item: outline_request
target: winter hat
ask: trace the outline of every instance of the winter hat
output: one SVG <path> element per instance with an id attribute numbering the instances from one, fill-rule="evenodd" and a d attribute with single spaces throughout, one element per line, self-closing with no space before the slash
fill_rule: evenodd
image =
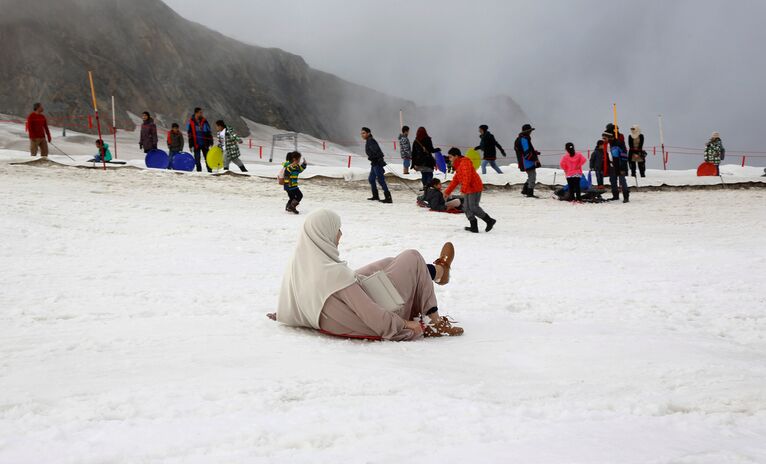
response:
<path id="1" fill-rule="evenodd" d="M 524 133 L 529 133 L 535 130 L 530 124 L 524 124 L 522 127 L 521 132 Z"/>
<path id="2" fill-rule="evenodd" d="M 566 142 L 565 149 L 568 154 L 573 155 L 575 154 L 575 148 L 573 143 L 569 142 L 567 144 Z"/>
<path id="3" fill-rule="evenodd" d="M 718 131 L 714 131 L 711 136 L 711 139 L 719 139 L 720 137 L 720 133 Z"/>

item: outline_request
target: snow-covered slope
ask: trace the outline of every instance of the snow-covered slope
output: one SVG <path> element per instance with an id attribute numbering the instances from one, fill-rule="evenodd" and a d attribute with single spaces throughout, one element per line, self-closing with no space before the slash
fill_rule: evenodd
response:
<path id="1" fill-rule="evenodd" d="M 465 217 L 428 212 L 414 206 L 411 192 L 394 183 L 394 205 L 367 203 L 365 185 L 305 183 L 302 212 L 328 206 L 343 216 L 342 256 L 355 266 L 414 247 L 433 260 L 443 240 L 452 240 L 458 249 L 450 285 L 437 289 L 440 307 L 467 329 L 465 337 L 407 343 L 364 343 L 335 339 L 277 325 L 263 315 L 274 310 L 282 272 L 303 217 L 284 213 L 285 193 L 270 180 L 171 175 L 155 171 L 49 168 L 0 164 L 0 263 L 0 463 L 351 463 L 766 463 L 766 250 L 764 246 L 765 190 L 635 193 L 630 204 L 571 205 L 551 200 L 529 200 L 501 191 L 485 193 L 483 206 L 500 221 L 492 234 L 465 234 Z"/>

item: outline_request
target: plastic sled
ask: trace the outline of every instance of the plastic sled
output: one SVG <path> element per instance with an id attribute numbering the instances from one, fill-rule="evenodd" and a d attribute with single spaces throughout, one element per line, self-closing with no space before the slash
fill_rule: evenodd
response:
<path id="1" fill-rule="evenodd" d="M 478 169 L 480 167 L 481 163 L 481 155 L 477 151 L 473 149 L 470 149 L 466 151 L 465 156 L 466 157 L 471 160 L 472 163 L 474 167 L 474 169 Z"/>
<path id="2" fill-rule="evenodd" d="M 583 176 L 580 177 L 580 186 L 581 192 L 586 192 L 590 190 L 592 185 L 589 178 L 587 178 L 591 176 L 589 172 L 589 176 L 587 177 Z M 568 192 L 569 188 L 569 186 L 565 184 L 561 190 L 564 192 Z"/>
<path id="3" fill-rule="evenodd" d="M 195 167 L 195 161 L 193 155 L 185 152 L 176 154 L 173 158 L 172 163 L 172 170 L 192 172 Z"/>
<path id="4" fill-rule="evenodd" d="M 710 176 L 718 176 L 716 165 L 712 163 L 707 162 L 703 162 L 697 169 L 697 177 Z"/>
<path id="5" fill-rule="evenodd" d="M 164 151 L 159 149 L 155 149 L 148 152 L 145 157 L 145 163 L 147 168 L 160 169 L 167 169 L 169 159 L 168 154 Z"/>
<path id="6" fill-rule="evenodd" d="M 216 146 L 211 148 L 210 148 L 206 156 L 206 163 L 210 169 L 217 170 L 223 168 L 223 158 L 224 158 L 222 149 Z"/>
<path id="7" fill-rule="evenodd" d="M 446 174 L 447 170 L 446 160 L 445 158 L 441 151 L 436 151 L 435 154 L 435 160 L 436 166 L 439 171 Z"/>

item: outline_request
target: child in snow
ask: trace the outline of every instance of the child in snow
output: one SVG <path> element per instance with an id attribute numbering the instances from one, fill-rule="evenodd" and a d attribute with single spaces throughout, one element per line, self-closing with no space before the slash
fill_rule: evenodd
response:
<path id="1" fill-rule="evenodd" d="M 238 145 L 243 143 L 243 141 L 231 127 L 227 126 L 223 120 L 217 120 L 216 125 L 218 132 L 218 137 L 219 141 L 218 145 L 224 152 L 224 170 L 228 171 L 230 163 L 233 163 L 238 166 L 241 172 L 248 172 L 246 168 L 240 159 L 241 154 Z"/>
<path id="2" fill-rule="evenodd" d="M 167 134 L 167 143 L 169 152 L 169 156 L 167 169 L 172 169 L 172 163 L 174 156 L 181 152 L 184 146 L 184 141 L 183 136 L 177 123 L 173 123 L 171 127 L 171 131 Z"/>
<path id="3" fill-rule="evenodd" d="M 586 162 L 586 160 L 582 153 L 575 151 L 574 144 L 570 142 L 565 145 L 566 154 L 563 155 L 560 162 L 560 167 L 564 171 L 567 181 L 569 193 L 569 201 L 581 201 L 581 194 L 580 181 L 583 174 L 582 167 Z"/>
<path id="4" fill-rule="evenodd" d="M 95 143 L 98 150 L 98 154 L 92 159 L 87 162 L 100 162 L 104 161 L 109 162 L 112 160 L 112 155 L 109 149 L 109 146 L 102 139 L 98 139 Z"/>
<path id="5" fill-rule="evenodd" d="M 412 158 L 412 153 L 410 141 L 408 137 L 410 129 L 407 125 L 403 126 L 400 134 L 398 138 L 400 150 L 401 157 L 403 161 L 403 174 L 408 175 L 411 164 Z"/>
<path id="6" fill-rule="evenodd" d="M 483 188 L 483 184 L 480 177 L 474 168 L 471 160 L 463 157 L 459 149 L 454 147 L 448 151 L 448 155 L 455 168 L 455 175 L 447 188 L 443 193 L 444 200 L 447 200 L 456 187 L 460 186 L 464 198 L 463 209 L 469 221 L 470 226 L 464 229 L 473 233 L 479 233 L 477 219 L 477 217 L 486 222 L 486 232 L 490 232 L 496 223 L 496 220 L 490 217 L 479 205 Z"/>
<path id="7" fill-rule="evenodd" d="M 725 159 L 725 150 L 718 132 L 713 132 L 709 141 L 706 146 L 704 157 L 705 162 L 711 163 L 715 164 L 717 175 L 720 175 L 719 164 Z"/>
<path id="8" fill-rule="evenodd" d="M 303 197 L 303 195 L 299 188 L 298 181 L 298 176 L 307 168 L 307 162 L 300 163 L 302 157 L 301 153 L 296 151 L 287 154 L 286 161 L 283 165 L 283 175 L 284 189 L 288 195 L 288 201 L 285 210 L 299 215 L 297 208 Z"/>
<path id="9" fill-rule="evenodd" d="M 443 212 L 446 211 L 451 211 L 460 209 L 461 205 L 461 200 L 456 197 L 445 198 L 442 192 L 442 182 L 438 179 L 432 179 L 431 183 L 424 194 L 424 200 L 428 205 L 430 210 Z"/>

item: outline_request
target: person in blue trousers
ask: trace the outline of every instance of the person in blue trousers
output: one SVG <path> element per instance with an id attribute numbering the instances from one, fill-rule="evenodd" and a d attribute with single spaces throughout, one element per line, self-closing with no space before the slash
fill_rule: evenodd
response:
<path id="1" fill-rule="evenodd" d="M 370 129 L 364 126 L 361 130 L 361 136 L 365 143 L 365 152 L 371 164 L 370 174 L 368 179 L 371 186 L 372 197 L 367 200 L 374 201 L 379 201 L 383 203 L 392 203 L 392 198 L 384 177 L 386 163 L 384 159 L 384 155 L 378 143 L 373 137 Z M 377 187 L 376 182 L 380 184 L 384 194 L 384 200 L 380 199 Z"/>
<path id="2" fill-rule="evenodd" d="M 482 125 L 479 127 L 480 141 L 480 145 L 476 146 L 474 150 L 481 150 L 483 153 L 483 159 L 481 165 L 482 174 L 486 174 L 487 165 L 491 166 L 499 175 L 503 173 L 496 163 L 497 157 L 497 148 L 502 153 L 503 157 L 507 156 L 504 149 L 496 140 L 493 134 L 488 131 L 488 125 Z"/>

